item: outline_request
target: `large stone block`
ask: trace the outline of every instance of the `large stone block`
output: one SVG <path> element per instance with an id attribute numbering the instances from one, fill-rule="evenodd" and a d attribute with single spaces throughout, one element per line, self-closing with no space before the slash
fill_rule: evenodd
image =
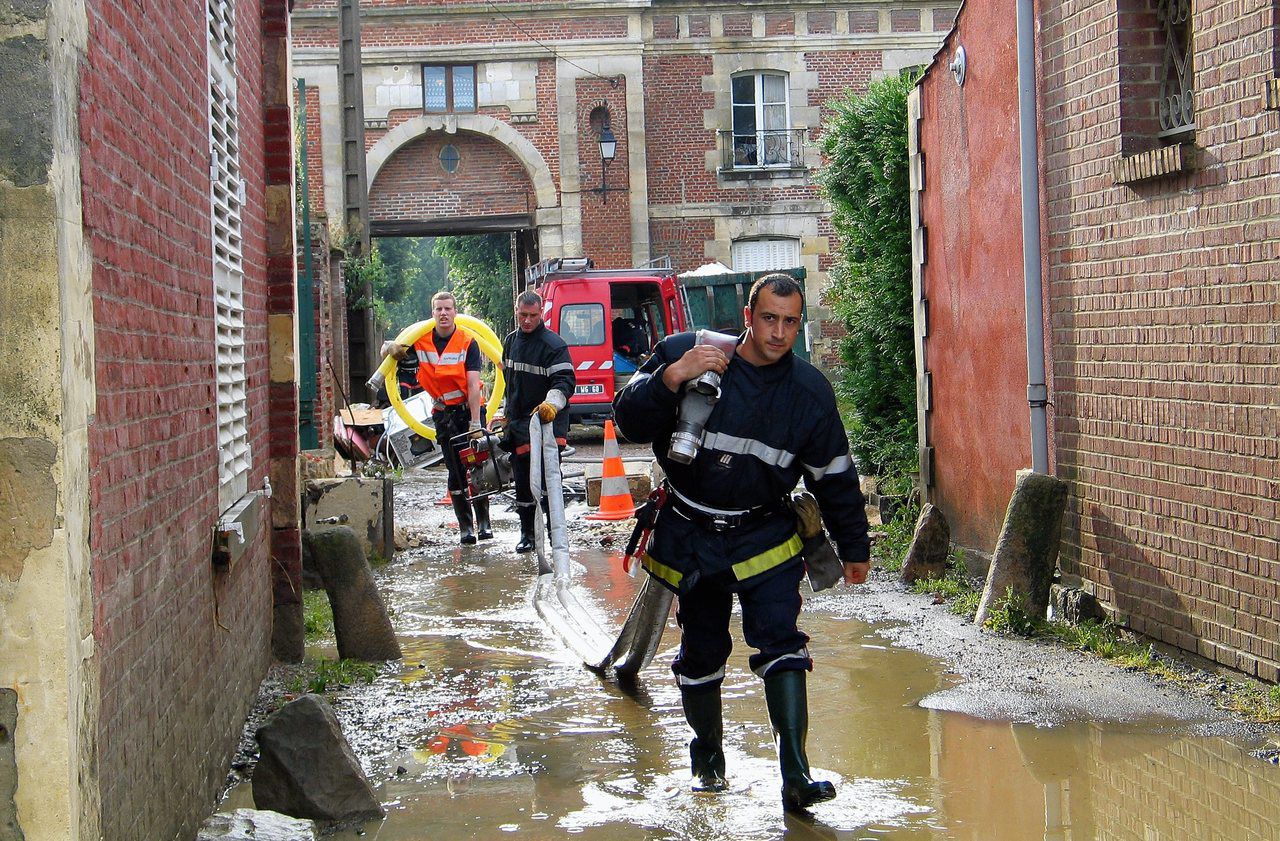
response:
<path id="1" fill-rule="evenodd" d="M 626 479 L 634 505 L 640 505 L 647 499 L 652 489 L 651 478 L 647 475 L 626 475 Z M 587 478 L 587 502 L 590 507 L 599 507 L 602 479 L 598 477 Z"/>
<path id="2" fill-rule="evenodd" d="M 256 734 L 260 749 L 260 758 L 255 769 L 252 782 L 254 802 L 257 807 L 295 817 L 322 820 L 382 817 L 384 812 L 328 703 L 319 695 L 309 694 L 297 699 L 270 716 Z"/>
<path id="3" fill-rule="evenodd" d="M 306 481 L 303 502 L 303 527 L 310 528 L 325 524 L 343 524 L 349 526 L 359 538 L 366 555 L 390 558 L 394 553 L 394 526 L 393 505 L 394 483 L 388 479 L 350 477 Z"/>
<path id="4" fill-rule="evenodd" d="M 916 580 L 941 578 L 945 575 L 950 547 L 950 532 L 948 523 L 942 512 L 931 504 L 924 504 L 917 521 L 912 541 L 907 551 L 900 579 L 907 584 L 913 584 Z"/>

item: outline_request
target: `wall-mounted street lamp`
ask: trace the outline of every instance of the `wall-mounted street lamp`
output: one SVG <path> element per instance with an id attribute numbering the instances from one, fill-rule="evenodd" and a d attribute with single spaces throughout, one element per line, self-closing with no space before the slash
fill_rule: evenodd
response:
<path id="1" fill-rule="evenodd" d="M 607 203 L 607 193 L 618 188 L 610 188 L 607 184 L 607 168 L 616 156 L 617 142 L 610 125 L 609 113 L 605 109 L 603 122 L 598 139 L 598 143 L 601 159 L 601 186 L 590 191 L 602 195 L 602 203 Z"/>

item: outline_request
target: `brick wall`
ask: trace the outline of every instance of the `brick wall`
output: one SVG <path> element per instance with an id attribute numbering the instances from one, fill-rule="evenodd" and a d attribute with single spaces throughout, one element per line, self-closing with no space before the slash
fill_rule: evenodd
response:
<path id="1" fill-rule="evenodd" d="M 644 63 L 647 158 L 651 175 L 648 182 L 650 203 L 659 205 L 711 200 L 718 191 L 714 176 L 706 171 L 704 160 L 705 152 L 715 149 L 715 133 L 703 129 L 703 112 L 715 106 L 714 95 L 702 91 L 702 78 L 711 73 L 711 58 L 707 55 L 659 55 L 646 57 Z"/>
<path id="2" fill-rule="evenodd" d="M 692 270 L 709 261 L 705 253 L 705 243 L 715 238 L 714 223 L 709 219 L 692 219 L 688 220 L 653 220 L 650 224 L 650 234 L 651 250 L 653 256 L 669 256 L 673 268 L 678 272 Z"/>
<path id="3" fill-rule="evenodd" d="M 629 199 L 628 142 L 625 80 L 620 78 L 616 87 L 606 80 L 589 77 L 576 80 L 578 143 L 580 166 L 583 243 L 590 243 L 589 254 L 598 267 L 628 267 L 632 265 L 630 208 Z M 615 159 L 607 168 L 607 182 L 602 181 L 602 161 L 598 146 L 601 112 L 606 107 L 617 144 Z M 609 193 L 592 193 L 603 183 L 608 183 Z"/>
<path id="4" fill-rule="evenodd" d="M 831 110 L 828 106 L 833 100 L 844 100 L 851 93 L 864 94 L 874 74 L 883 68 L 883 54 L 878 51 L 826 51 L 808 53 L 805 57 L 806 69 L 818 74 L 819 82 L 817 87 L 809 92 L 809 106 L 821 106 L 824 123 L 829 117 Z M 816 140 L 821 134 L 820 127 L 811 132 Z"/>
<path id="5" fill-rule="evenodd" d="M 320 107 L 320 89 L 314 85 L 306 88 L 306 113 L 307 191 L 310 198 L 312 212 L 321 211 L 325 208 L 323 197 L 324 186 Z M 296 108 L 301 108 L 295 86 L 293 98 Z"/>
<path id="6" fill-rule="evenodd" d="M 404 145 L 383 165 L 370 189 L 370 218 L 377 220 L 415 220 L 531 213 L 536 206 L 531 184 L 523 167 L 501 143 L 485 136 L 464 132 L 449 134 L 439 132 L 422 136 Z M 456 171 L 448 174 L 442 166 L 440 155 L 445 145 L 452 145 L 460 155 Z"/>
<path id="7" fill-rule="evenodd" d="M 1271 53 L 1257 45 L 1274 43 L 1272 3 L 1204 4 L 1194 7 L 1197 125 L 1192 171 L 1128 185 L 1114 183 L 1110 172 L 1123 151 L 1121 86 L 1116 9 L 1099 0 L 1073 6 L 1046 4 L 1043 14 L 1045 192 L 1049 307 L 1051 322 L 1057 471 L 1072 484 L 1062 565 L 1088 579 L 1139 631 L 1273 682 L 1280 676 L 1280 475 L 1276 390 L 1280 383 L 1280 282 L 1274 270 L 1280 251 L 1280 162 L 1273 153 L 1280 135 L 1280 113 L 1264 110 L 1259 94 L 1273 70 Z"/>
<path id="8" fill-rule="evenodd" d="M 210 532 L 218 512 L 212 275 L 205 27 L 203 6 L 183 5 L 150 8 L 145 29 L 128 25 L 140 12 L 134 1 L 88 1 L 89 39 L 79 82 L 85 238 L 93 260 L 97 406 L 89 433 L 92 567 L 95 635 L 102 700 L 97 732 L 103 837 L 112 841 L 190 837 L 200 812 L 211 805 L 267 659 L 270 613 L 266 565 L 268 528 L 232 571 L 215 573 L 211 565 Z M 260 486 L 267 468 L 266 278 L 265 271 L 261 28 L 259 2 L 243 0 L 237 4 L 243 170 L 247 177 L 245 240 L 249 412 L 254 463 L 249 485 Z"/>
<path id="9" fill-rule="evenodd" d="M 464 45 L 480 43 L 519 42 L 532 38 L 543 41 L 622 39 L 627 36 L 627 19 L 622 16 L 601 16 L 572 19 L 540 18 L 522 15 L 518 23 L 500 16 L 434 23 L 380 23 L 374 18 L 365 18 L 361 31 L 361 48 L 409 46 L 427 43 Z M 294 34 L 294 46 L 306 48 L 326 47 L 337 48 L 339 31 L 334 27 L 297 28 Z"/>

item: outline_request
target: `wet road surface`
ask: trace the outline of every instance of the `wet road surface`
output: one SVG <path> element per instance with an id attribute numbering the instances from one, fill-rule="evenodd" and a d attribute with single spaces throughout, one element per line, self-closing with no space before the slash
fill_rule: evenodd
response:
<path id="1" fill-rule="evenodd" d="M 496 539 L 473 547 L 457 547 L 451 508 L 439 505 L 443 474 L 412 471 L 397 488 L 397 522 L 425 543 L 403 553 L 378 573 L 405 655 L 372 684 L 345 691 L 333 700 L 343 728 L 387 809 L 387 818 L 332 837 L 386 841 L 513 838 L 668 839 L 1010 839 L 1276 839 L 1280 830 L 1280 770 L 1225 739 L 1195 733 L 1195 723 L 1151 714 L 1107 716 L 1102 721 L 1042 715 L 1037 704 L 1019 706 L 1017 691 L 997 688 L 969 694 L 945 662 L 891 644 L 890 623 L 867 624 L 848 610 L 857 590 L 840 590 L 809 599 L 802 617 L 817 667 L 810 677 L 810 758 L 815 770 L 837 783 L 838 797 L 805 816 L 784 815 L 761 683 L 749 672 L 739 627 L 724 689 L 729 791 L 720 795 L 693 794 L 688 787 L 687 732 L 669 667 L 679 635 L 672 619 L 658 656 L 633 687 L 586 671 L 546 629 L 531 606 L 535 561 L 511 552 L 516 539 L 515 515 L 495 504 Z M 625 540 L 624 527 L 586 525 L 580 503 L 570 508 L 573 558 L 581 565 L 579 595 L 615 630 L 621 622 L 638 581 L 623 574 L 614 548 Z M 250 805 L 246 785 L 223 806 Z M 1046 689 L 1027 696 L 1053 698 L 1053 675 L 1044 675 Z"/>

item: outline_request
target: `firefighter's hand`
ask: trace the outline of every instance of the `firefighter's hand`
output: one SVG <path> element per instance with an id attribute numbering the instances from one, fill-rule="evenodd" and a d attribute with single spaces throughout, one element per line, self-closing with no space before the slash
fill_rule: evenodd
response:
<path id="1" fill-rule="evenodd" d="M 718 374 L 723 374 L 729 361 L 724 353 L 711 344 L 696 345 L 677 360 L 671 363 L 664 369 L 662 377 L 664 383 L 672 392 L 678 392 L 684 383 L 699 376 L 708 371 L 714 371 Z"/>
<path id="2" fill-rule="evenodd" d="M 390 356 L 398 361 L 402 360 L 407 355 L 409 348 L 405 345 L 399 344 L 394 341 L 385 341 L 381 347 L 380 354 L 383 357 Z"/>
<path id="3" fill-rule="evenodd" d="M 551 423 L 558 413 L 558 409 L 551 402 L 544 401 L 535 408 L 534 412 L 542 423 Z"/>
<path id="4" fill-rule="evenodd" d="M 870 569 L 870 562 L 855 563 L 845 562 L 843 565 L 843 579 L 846 584 L 851 585 L 863 584 L 867 579 Z"/>
<path id="5" fill-rule="evenodd" d="M 471 421 L 469 428 L 469 437 L 471 440 L 482 438 L 484 434 L 484 429 L 479 421 Z"/>
<path id="6" fill-rule="evenodd" d="M 497 413 L 489 422 L 489 429 L 494 432 L 499 432 L 505 428 L 508 422 L 505 416 Z"/>

